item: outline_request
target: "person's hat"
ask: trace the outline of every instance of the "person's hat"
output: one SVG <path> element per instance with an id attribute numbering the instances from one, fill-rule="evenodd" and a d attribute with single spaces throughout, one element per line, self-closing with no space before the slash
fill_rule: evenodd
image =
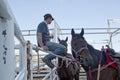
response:
<path id="1" fill-rule="evenodd" d="M 54 19 L 51 14 L 45 14 L 44 17 L 45 21 L 47 18 L 51 18 L 53 21 Z"/>

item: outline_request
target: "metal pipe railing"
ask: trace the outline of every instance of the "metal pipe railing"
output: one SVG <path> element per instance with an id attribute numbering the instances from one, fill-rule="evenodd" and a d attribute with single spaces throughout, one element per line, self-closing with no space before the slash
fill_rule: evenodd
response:
<path id="1" fill-rule="evenodd" d="M 47 80 L 51 74 L 55 71 L 56 68 L 53 68 L 53 70 L 51 70 L 51 72 L 46 75 L 42 80 Z"/>
<path id="2" fill-rule="evenodd" d="M 27 74 L 26 68 L 23 68 L 19 73 L 15 79 L 16 80 L 24 80 L 25 76 L 26 72 Z"/>
<path id="3" fill-rule="evenodd" d="M 5 60 L 4 59 L 4 64 L 6 64 L 6 65 L 1 64 L 1 69 L 2 69 L 5 71 L 0 75 L 2 80 L 13 80 L 13 78 L 16 80 L 27 80 L 26 75 L 26 62 L 25 45 L 26 44 L 20 29 L 19 28 L 19 27 L 15 18 L 9 5 L 7 1 L 8 0 L 0 0 L 0 26 L 1 24 L 0 32 L 3 32 L 4 35 L 1 40 L 2 41 L 0 42 L 4 44 L 0 44 L 3 45 L 4 45 L 5 49 L 4 51 L 5 51 L 6 54 L 4 58 Z M 14 71 L 15 73 L 15 62 L 14 55 L 15 57 L 14 50 L 14 36 L 16 36 L 16 37 L 20 42 L 21 45 L 22 43 L 21 50 L 21 58 L 22 68 L 21 68 L 19 73 L 16 78 L 13 77 L 15 77 Z M 1 51 L 2 50 L 3 50 L 0 45 Z M 4 40 L 2 40 L 2 39 L 6 39 Z M 7 39 L 6 37 L 7 34 Z M 6 62 L 7 60 L 7 63 Z M 9 65 L 10 64 L 12 65 Z"/>

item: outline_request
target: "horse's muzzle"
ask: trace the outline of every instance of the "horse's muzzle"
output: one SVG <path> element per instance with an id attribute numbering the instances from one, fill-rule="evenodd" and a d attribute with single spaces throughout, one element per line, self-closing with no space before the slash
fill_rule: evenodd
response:
<path id="1" fill-rule="evenodd" d="M 80 58 L 80 64 L 85 66 L 88 67 L 93 65 L 93 63 L 92 59 L 88 58 Z"/>

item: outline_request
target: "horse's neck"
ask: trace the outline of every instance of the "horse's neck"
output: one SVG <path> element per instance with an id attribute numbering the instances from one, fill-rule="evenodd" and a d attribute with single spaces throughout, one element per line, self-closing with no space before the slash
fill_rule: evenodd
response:
<path id="1" fill-rule="evenodd" d="M 93 48 L 92 46 L 88 44 L 88 48 L 92 57 L 93 57 L 94 65 L 93 63 L 93 68 L 98 67 L 99 61 L 100 61 L 100 57 L 102 57 L 102 62 L 101 63 L 102 65 L 106 63 L 104 63 L 105 61 L 104 55 L 101 53 L 102 52 L 98 50 Z M 101 56 L 101 54 L 102 54 L 102 55 Z"/>

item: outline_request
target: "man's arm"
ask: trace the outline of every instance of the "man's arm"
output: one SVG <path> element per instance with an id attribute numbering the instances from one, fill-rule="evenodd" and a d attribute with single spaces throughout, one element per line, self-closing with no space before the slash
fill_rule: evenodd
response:
<path id="1" fill-rule="evenodd" d="M 38 33 L 38 42 L 41 47 L 45 46 L 44 45 L 42 39 L 42 33 Z"/>
<path id="2" fill-rule="evenodd" d="M 38 42 L 41 47 L 45 50 L 48 50 L 48 47 L 44 46 L 42 38 L 42 33 L 38 33 L 38 34 L 37 38 L 38 36 Z"/>

